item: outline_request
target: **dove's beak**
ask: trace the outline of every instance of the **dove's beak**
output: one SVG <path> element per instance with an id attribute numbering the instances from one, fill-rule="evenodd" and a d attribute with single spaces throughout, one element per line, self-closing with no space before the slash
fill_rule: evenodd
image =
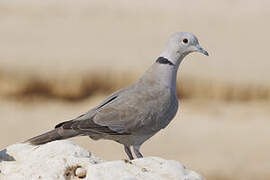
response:
<path id="1" fill-rule="evenodd" d="M 196 46 L 198 52 L 200 52 L 205 55 L 208 56 L 209 56 L 208 52 L 205 50 L 199 45 Z"/>

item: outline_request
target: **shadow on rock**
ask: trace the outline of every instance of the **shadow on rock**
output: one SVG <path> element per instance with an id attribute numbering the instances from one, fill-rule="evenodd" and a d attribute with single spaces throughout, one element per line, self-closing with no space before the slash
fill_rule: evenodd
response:
<path id="1" fill-rule="evenodd" d="M 15 159 L 11 156 L 8 154 L 6 149 L 5 149 L 1 151 L 0 152 L 0 162 L 5 161 L 15 161 Z"/>

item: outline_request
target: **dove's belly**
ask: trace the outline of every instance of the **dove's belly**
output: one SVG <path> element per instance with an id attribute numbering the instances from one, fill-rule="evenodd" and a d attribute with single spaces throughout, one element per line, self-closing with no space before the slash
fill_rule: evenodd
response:
<path id="1" fill-rule="evenodd" d="M 152 115 L 150 111 L 149 114 L 151 114 L 146 116 L 144 121 L 142 121 L 142 125 L 140 126 L 134 131 L 129 135 L 109 135 L 102 138 L 113 140 L 122 144 L 130 146 L 133 145 L 140 145 L 157 133 L 159 131 L 167 126 L 171 121 L 174 117 L 177 112 L 178 108 L 178 100 L 175 98 L 171 98 L 164 104 L 160 106 L 162 107 L 153 107 L 154 111 L 159 113 L 153 114 Z M 154 108 L 161 108 L 161 110 L 158 110 Z"/>
<path id="2" fill-rule="evenodd" d="M 136 135 L 125 135 L 121 136 L 123 135 L 116 137 L 115 137 L 108 138 L 115 141 L 119 143 L 127 146 L 140 145 L 142 144 L 147 140 L 152 137 L 155 133 L 150 133 L 152 134 Z"/>

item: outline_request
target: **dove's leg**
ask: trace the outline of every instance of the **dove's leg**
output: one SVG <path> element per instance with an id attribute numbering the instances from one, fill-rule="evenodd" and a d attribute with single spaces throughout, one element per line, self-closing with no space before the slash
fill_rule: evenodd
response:
<path id="1" fill-rule="evenodd" d="M 131 161 L 132 160 L 134 159 L 132 153 L 130 149 L 130 147 L 126 146 L 124 146 L 125 151 Z"/>
<path id="2" fill-rule="evenodd" d="M 136 153 L 137 158 L 143 158 L 143 155 L 140 153 L 139 148 L 140 150 L 140 145 L 134 145 L 133 148 L 135 155 Z"/>

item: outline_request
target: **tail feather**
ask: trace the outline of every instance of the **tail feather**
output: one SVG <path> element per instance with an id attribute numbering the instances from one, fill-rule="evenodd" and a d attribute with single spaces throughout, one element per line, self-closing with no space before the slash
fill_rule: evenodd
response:
<path id="1" fill-rule="evenodd" d="M 27 140 L 26 143 L 29 143 L 33 145 L 39 145 L 47 143 L 52 141 L 65 139 L 73 137 L 79 135 L 79 134 L 71 130 L 65 130 L 58 128 L 55 129 L 40 135 Z"/>

